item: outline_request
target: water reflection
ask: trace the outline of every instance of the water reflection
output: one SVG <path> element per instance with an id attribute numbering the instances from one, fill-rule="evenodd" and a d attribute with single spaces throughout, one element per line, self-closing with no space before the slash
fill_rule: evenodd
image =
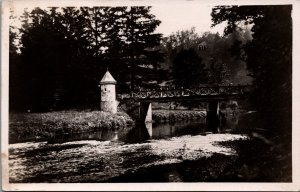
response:
<path id="1" fill-rule="evenodd" d="M 135 127 L 135 128 L 132 129 L 128 131 L 128 132 L 124 137 L 120 138 L 120 142 L 121 141 L 128 143 L 140 143 L 145 141 L 151 138 L 153 129 L 152 128 L 152 123 L 148 123 L 148 124 L 146 127 L 146 124 L 144 123 L 137 123 Z M 148 126 L 148 129 L 147 127 Z"/>
<path id="2" fill-rule="evenodd" d="M 60 143 L 72 141 L 81 140 L 116 141 L 121 141 L 127 143 L 137 143 L 146 142 L 150 139 L 163 139 L 173 137 L 177 137 L 185 135 L 204 135 L 208 133 L 225 133 L 232 132 L 238 129 L 239 119 L 239 115 L 228 115 L 225 120 L 221 118 L 220 124 L 212 129 L 207 123 L 205 118 L 191 121 L 169 122 L 160 123 L 158 122 L 137 123 L 135 127 L 116 131 L 114 130 L 103 130 L 95 132 L 89 132 L 67 135 L 56 135 L 49 139 L 48 143 Z"/>
<path id="3" fill-rule="evenodd" d="M 223 126 L 222 129 L 223 127 L 223 132 L 233 132 L 237 130 L 238 129 L 239 121 L 239 114 L 234 114 L 236 115 L 230 115 L 226 117 L 226 122 Z"/>
<path id="4" fill-rule="evenodd" d="M 199 119 L 201 120 L 175 122 L 155 123 L 148 122 L 146 123 L 142 123 L 138 124 L 135 128 L 129 131 L 126 137 L 124 137 L 120 140 L 125 142 L 128 143 L 136 143 L 145 142 L 150 139 L 163 139 L 173 137 L 177 137 L 185 135 L 194 135 L 201 134 L 206 132 L 206 128 L 205 119 Z"/>
<path id="5" fill-rule="evenodd" d="M 133 128 L 122 130 L 117 131 L 109 130 L 103 130 L 95 132 L 88 132 L 75 134 L 61 135 L 55 135 L 48 140 L 48 143 L 61 143 L 79 140 L 88 140 L 109 141 L 107 140 L 114 141 L 121 141 L 127 143 L 138 143 L 145 142 L 150 139 L 159 139 L 163 138 L 176 137 L 186 135 L 193 135 L 202 134 L 207 132 L 205 119 L 199 119 L 201 120 L 175 122 L 159 123 L 153 123 L 149 122 L 145 123 L 139 123 Z"/>
<path id="6" fill-rule="evenodd" d="M 206 122 L 207 127 L 207 131 L 214 133 L 231 133 L 235 132 L 241 128 L 240 124 L 239 123 L 240 115 L 239 113 L 231 114 L 224 112 L 220 112 L 220 113 L 216 118 L 218 119 L 212 122 L 209 122 L 208 118 Z"/>
<path id="7" fill-rule="evenodd" d="M 104 141 L 109 140 L 114 141 L 118 140 L 119 136 L 119 132 L 118 131 L 106 130 L 100 130 L 102 131 L 92 132 L 86 132 L 73 134 L 69 134 L 53 135 L 48 141 L 48 143 L 61 143 L 73 141 L 82 140 L 95 140 Z"/>
<path id="8" fill-rule="evenodd" d="M 146 121 L 145 126 L 150 138 L 152 137 L 153 133 L 152 129 L 153 125 L 152 127 L 152 122 L 147 122 Z"/>
<path id="9" fill-rule="evenodd" d="M 183 121 L 179 122 L 159 123 L 154 123 L 152 132 L 153 130 L 152 138 L 155 139 L 165 138 L 172 137 L 176 137 L 184 135 L 197 135 L 197 134 L 206 132 L 206 128 L 205 119 L 199 119 L 201 120 L 193 121 Z"/>

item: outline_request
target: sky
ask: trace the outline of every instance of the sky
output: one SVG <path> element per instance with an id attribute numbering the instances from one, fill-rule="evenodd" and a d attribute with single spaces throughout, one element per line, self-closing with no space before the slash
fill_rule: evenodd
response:
<path id="1" fill-rule="evenodd" d="M 157 32 L 164 34 L 164 36 L 167 36 L 174 32 L 181 30 L 186 30 L 195 27 L 196 32 L 199 34 L 209 31 L 214 32 L 214 33 L 218 32 L 223 35 L 225 24 L 221 24 L 211 28 L 212 23 L 210 14 L 212 10 L 212 6 L 207 5 L 201 6 L 196 6 L 193 4 L 174 4 L 176 5 L 160 6 L 153 6 L 151 11 L 156 17 L 158 19 L 162 21 L 160 25 L 157 29 Z"/>
<path id="2" fill-rule="evenodd" d="M 159 3 L 153 3 L 153 1 L 148 1 L 151 3 L 133 4 L 132 5 L 149 5 L 152 6 L 151 13 L 155 15 L 157 19 L 161 21 L 161 23 L 156 30 L 156 32 L 161 33 L 165 36 L 167 36 L 174 32 L 181 30 L 187 30 L 195 27 L 196 32 L 200 35 L 205 32 L 210 31 L 215 33 L 218 32 L 222 35 L 224 28 L 224 24 L 218 25 L 211 29 L 211 18 L 210 14 L 213 6 L 208 4 L 201 3 L 200 1 L 172 1 L 172 3 L 165 1 L 159 1 Z M 60 5 L 56 0 L 56 4 L 42 3 L 40 2 L 47 2 L 45 1 L 38 1 L 34 3 L 28 3 L 28 1 L 21 1 L 15 0 L 13 5 L 12 5 L 15 15 L 21 15 L 26 7 L 29 11 L 34 8 L 38 6 L 42 8 L 50 6 L 74 6 L 74 4 L 64 4 Z M 95 4 L 89 4 L 90 1 L 86 1 L 86 3 L 79 6 L 95 6 Z M 103 3 L 101 4 L 98 3 L 97 6 L 105 5 L 112 5 Z M 20 22 L 16 22 L 16 26 L 20 26 Z M 113 4 L 117 6 L 122 5 L 124 6 L 124 4 Z M 125 5 L 130 5 L 132 1 L 126 4 Z M 107 1 L 101 1 L 104 2 L 109 2 Z"/>

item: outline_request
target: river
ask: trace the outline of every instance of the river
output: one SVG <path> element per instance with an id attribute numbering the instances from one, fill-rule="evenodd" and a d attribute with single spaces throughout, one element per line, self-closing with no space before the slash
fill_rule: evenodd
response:
<path id="1" fill-rule="evenodd" d="M 218 144 L 221 142 L 243 139 L 248 139 L 247 135 L 243 134 L 238 131 L 244 120 L 237 117 L 229 117 L 225 126 L 219 129 L 217 133 L 213 133 L 206 128 L 205 119 L 194 121 L 183 121 L 175 123 L 152 123 L 145 125 L 118 131 L 107 131 L 57 136 L 47 142 L 32 142 L 9 144 L 9 167 L 10 165 L 9 177 L 11 183 L 34 183 L 45 182 L 49 183 L 66 182 L 76 183 L 85 182 L 167 182 L 200 181 L 197 170 L 201 169 L 203 172 L 203 167 L 199 167 L 199 162 L 214 155 L 220 155 L 220 158 L 230 158 L 236 156 L 235 150 L 227 145 Z"/>

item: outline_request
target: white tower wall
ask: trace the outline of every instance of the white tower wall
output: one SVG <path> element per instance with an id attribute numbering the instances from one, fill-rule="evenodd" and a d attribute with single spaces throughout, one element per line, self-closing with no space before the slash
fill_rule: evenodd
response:
<path id="1" fill-rule="evenodd" d="M 115 86 L 116 82 L 115 80 L 109 72 L 110 71 L 107 71 L 100 82 L 101 92 L 101 100 L 100 107 L 101 111 L 103 111 L 113 113 L 117 113 L 117 106 L 118 104 L 116 98 L 116 90 Z"/>
<path id="2" fill-rule="evenodd" d="M 113 84 L 107 84 L 105 85 L 101 85 L 101 107 L 100 105 L 101 110 L 106 112 L 117 113 L 117 107 L 116 94 L 115 85 Z"/>

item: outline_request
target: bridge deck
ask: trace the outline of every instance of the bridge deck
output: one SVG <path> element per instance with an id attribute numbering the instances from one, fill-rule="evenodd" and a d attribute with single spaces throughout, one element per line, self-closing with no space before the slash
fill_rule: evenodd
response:
<path id="1" fill-rule="evenodd" d="M 208 86 L 188 88 L 178 88 L 162 87 L 158 89 L 154 89 L 138 90 L 133 92 L 129 94 L 121 94 L 117 97 L 122 100 L 131 100 L 131 99 L 139 101 L 175 101 L 204 100 L 202 101 L 209 100 L 218 100 L 239 99 L 243 99 L 249 92 L 251 87 L 248 85 L 243 86 L 239 85 L 233 86 Z"/>

